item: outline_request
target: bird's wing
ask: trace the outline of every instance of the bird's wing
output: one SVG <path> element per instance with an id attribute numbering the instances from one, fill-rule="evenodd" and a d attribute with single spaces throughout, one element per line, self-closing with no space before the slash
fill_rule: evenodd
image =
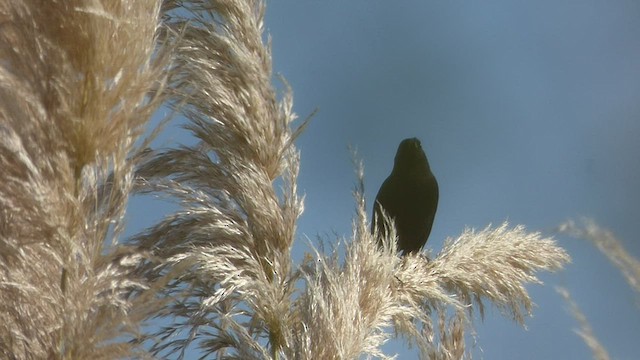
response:
<path id="1" fill-rule="evenodd" d="M 397 202 L 395 198 L 397 193 L 396 188 L 397 182 L 393 175 L 390 175 L 383 183 L 380 188 L 376 197 L 373 209 L 374 209 L 373 214 L 374 217 L 372 222 L 373 226 L 384 223 L 382 212 L 381 210 L 382 206 L 387 216 L 393 217 L 398 213 Z"/>

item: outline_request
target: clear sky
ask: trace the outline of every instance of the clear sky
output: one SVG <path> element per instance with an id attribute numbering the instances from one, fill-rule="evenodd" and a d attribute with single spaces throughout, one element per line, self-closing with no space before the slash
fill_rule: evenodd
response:
<path id="1" fill-rule="evenodd" d="M 299 189 L 306 196 L 304 213 L 298 224 L 298 242 L 294 249 L 298 261 L 307 247 L 307 238 L 335 241 L 335 235 L 349 237 L 355 205 L 352 195 L 355 177 L 348 146 L 356 147 L 365 165 L 365 179 L 369 210 L 379 186 L 391 170 L 396 149 L 402 138 L 420 137 L 440 187 L 440 204 L 427 248 L 438 253 L 445 238 L 458 236 L 465 227 L 481 228 L 507 220 L 550 235 L 562 221 L 588 216 L 616 233 L 635 257 L 640 258 L 637 226 L 640 221 L 640 49 L 640 1 L 624 0 L 466 0 L 269 0 L 264 26 L 273 39 L 274 72 L 284 75 L 293 88 L 296 113 L 303 119 L 318 107 L 319 111 L 296 144 L 302 153 Z M 596 334 L 615 359 L 637 359 L 640 328 L 640 300 L 629 288 L 620 273 L 589 243 L 557 235 L 558 242 L 570 252 L 574 262 L 558 274 L 541 274 L 546 286 L 528 286 L 537 307 L 525 330 L 489 307 L 484 321 L 476 320 L 478 345 L 472 350 L 475 359 L 588 359 L 592 355 L 573 330 L 577 325 L 554 290 L 555 284 L 567 287 L 590 321 Z M 172 206 L 145 205 L 145 200 L 134 199 L 129 213 L 136 230 L 165 214 Z M 418 358 L 415 350 L 407 350 L 402 341 L 394 341 L 384 348 L 390 353 L 398 353 L 400 359 Z M 160 138 L 189 143 L 177 132 L 170 131 Z"/>

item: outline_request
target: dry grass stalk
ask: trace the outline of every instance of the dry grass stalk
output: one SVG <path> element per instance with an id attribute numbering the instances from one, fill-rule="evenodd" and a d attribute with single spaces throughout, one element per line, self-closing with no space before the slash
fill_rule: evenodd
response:
<path id="1" fill-rule="evenodd" d="M 559 226 L 558 231 L 561 233 L 588 240 L 594 244 L 620 271 L 631 288 L 638 294 L 640 293 L 640 262 L 627 251 L 620 240 L 610 231 L 601 227 L 594 221 L 589 219 L 585 219 L 582 226 L 578 225 L 573 221 L 567 221 Z M 593 352 L 594 359 L 604 360 L 608 360 L 609 356 L 605 348 L 598 340 L 588 322 L 588 320 L 571 297 L 567 289 L 563 288 L 556 289 L 568 304 L 571 312 L 580 325 L 580 329 L 576 331 Z"/>
<path id="2" fill-rule="evenodd" d="M 580 327 L 576 332 L 583 340 L 591 350 L 593 355 L 593 358 L 597 360 L 609 360 L 610 358 L 606 349 L 598 340 L 593 331 L 589 323 L 587 318 L 574 301 L 566 288 L 561 287 L 557 287 L 556 290 L 562 297 L 569 306 L 569 309 L 571 313 L 578 322 Z"/>
<path id="3" fill-rule="evenodd" d="M 158 331 L 160 337 L 175 336 L 152 346 L 152 350 L 162 354 L 181 353 L 192 342 L 198 343 L 204 354 L 218 353 L 245 359 L 275 356 L 292 342 L 292 299 L 296 277 L 290 256 L 296 221 L 302 210 L 302 203 L 295 192 L 299 156 L 292 144 L 297 132 L 291 131 L 290 124 L 295 119 L 289 90 L 280 101 L 272 85 L 270 47 L 262 42 L 263 3 L 259 1 L 172 1 L 165 4 L 165 21 L 171 34 L 179 40 L 171 84 L 174 105 L 189 119 L 187 127 L 198 141 L 198 145 L 159 152 L 138 171 L 143 191 L 160 191 L 178 200 L 183 209 L 137 237 L 134 242 L 143 249 L 152 250 L 162 263 L 151 263 L 143 270 L 150 279 L 179 277 L 179 281 L 168 283 L 164 295 L 175 300 L 163 312 L 176 320 L 176 326 Z M 265 352 L 263 343 L 269 341 L 271 352 Z"/>
<path id="4" fill-rule="evenodd" d="M 129 274 L 139 255 L 124 253 L 114 246 L 121 231 L 126 203 L 132 184 L 132 162 L 126 159 L 136 151 L 134 146 L 151 115 L 162 101 L 155 94 L 163 84 L 161 56 L 153 63 L 160 1 L 69 1 L 2 0 L 0 6 L 0 182 L 0 357 L 10 359 L 37 358 L 60 359 L 108 359 L 131 354 L 135 350 L 122 340 L 126 332 L 134 332 L 143 315 L 134 311 L 136 303 L 121 296 L 130 289 L 145 287 Z"/>
<path id="5" fill-rule="evenodd" d="M 572 221 L 568 221 L 559 226 L 559 232 L 564 233 L 579 238 L 587 239 L 591 242 L 618 268 L 625 278 L 630 287 L 638 294 L 640 294 L 640 261 L 631 255 L 625 248 L 622 242 L 610 231 L 601 227 L 592 220 L 584 220 L 582 227 L 577 225 Z"/>

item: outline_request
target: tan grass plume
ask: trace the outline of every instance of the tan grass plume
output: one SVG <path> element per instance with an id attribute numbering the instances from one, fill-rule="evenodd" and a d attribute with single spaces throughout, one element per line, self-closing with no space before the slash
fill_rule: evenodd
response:
<path id="1" fill-rule="evenodd" d="M 129 274 L 137 256 L 123 254 L 115 244 L 122 229 L 125 208 L 132 184 L 133 163 L 129 160 L 149 118 L 161 102 L 158 95 L 164 80 L 162 55 L 156 52 L 156 32 L 160 7 L 160 1 L 65 1 L 0 1 L 0 327 L 0 358 L 105 359 L 132 354 L 134 349 L 121 339 L 129 332 L 135 332 L 142 316 L 134 311 L 135 304 L 122 296 L 128 290 L 145 287 Z"/>

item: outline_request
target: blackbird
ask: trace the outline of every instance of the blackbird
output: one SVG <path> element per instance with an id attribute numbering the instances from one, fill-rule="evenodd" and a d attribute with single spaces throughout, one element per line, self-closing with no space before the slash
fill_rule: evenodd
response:
<path id="1" fill-rule="evenodd" d="M 383 208 L 388 216 L 395 222 L 398 238 L 397 243 L 398 251 L 402 251 L 403 255 L 419 251 L 425 244 L 431 231 L 439 196 L 438 184 L 430 169 L 428 161 L 420 142 L 417 138 L 407 138 L 400 143 L 395 158 L 392 172 L 379 189 L 374 206 L 373 214 L 372 231 L 377 228 L 381 236 L 386 236 L 387 231 L 381 210 Z"/>

